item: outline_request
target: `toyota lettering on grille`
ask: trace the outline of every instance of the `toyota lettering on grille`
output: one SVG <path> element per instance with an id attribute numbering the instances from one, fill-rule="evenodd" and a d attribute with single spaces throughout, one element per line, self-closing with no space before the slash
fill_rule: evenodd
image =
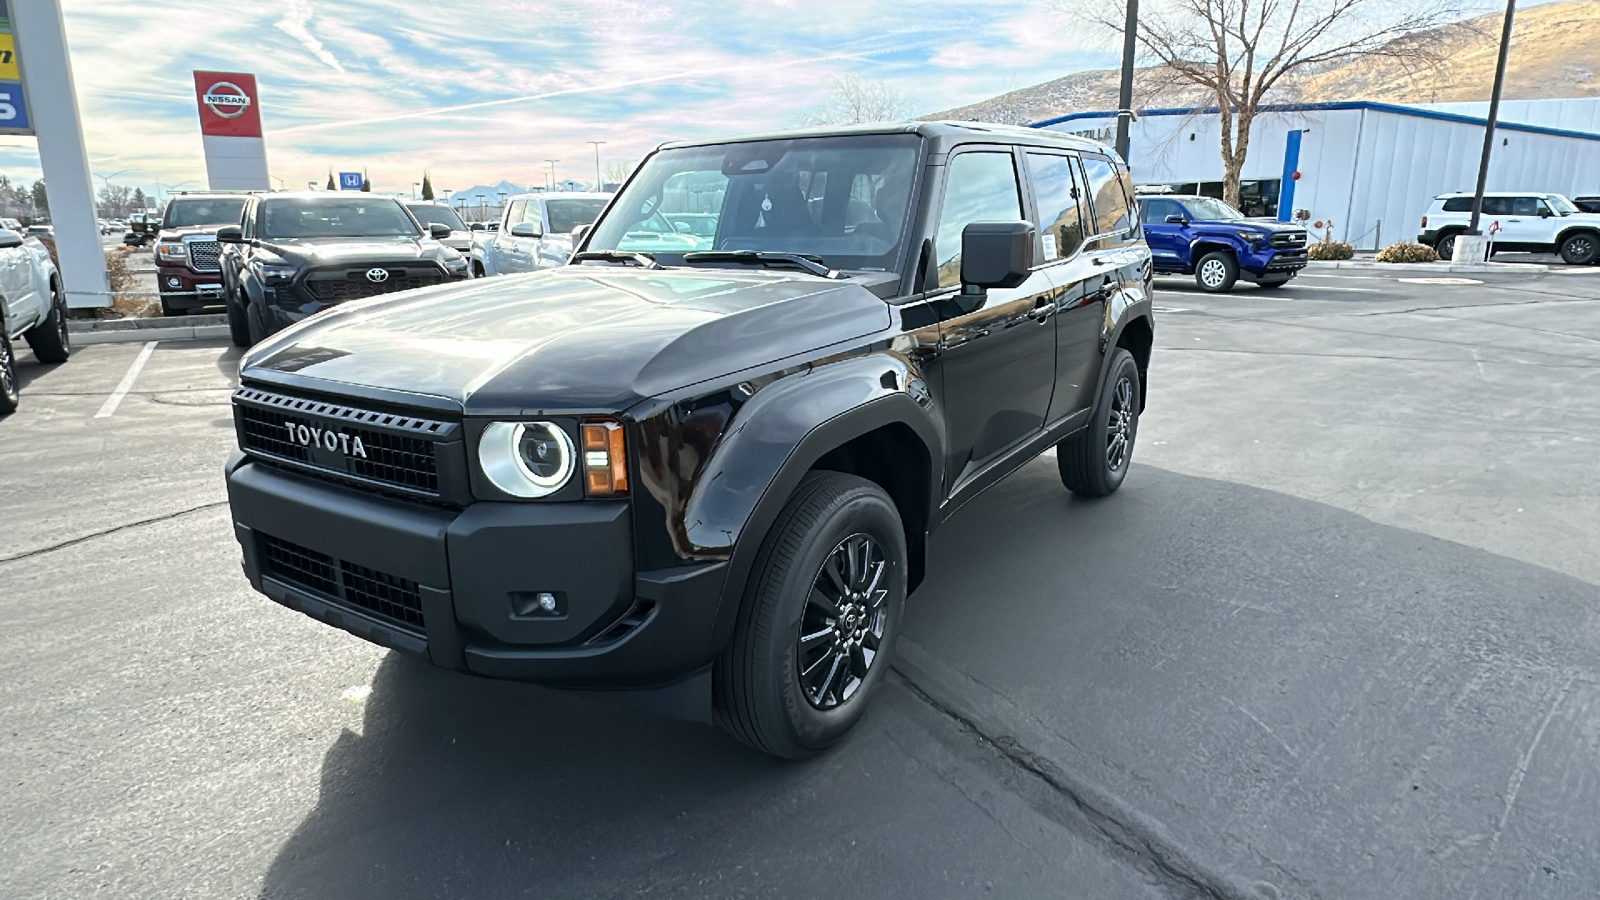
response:
<path id="1" fill-rule="evenodd" d="M 335 451 L 363 459 L 369 458 L 360 436 L 353 436 L 327 428 L 322 428 L 286 421 L 285 426 L 291 442 L 307 447 L 320 447 L 329 451 Z"/>

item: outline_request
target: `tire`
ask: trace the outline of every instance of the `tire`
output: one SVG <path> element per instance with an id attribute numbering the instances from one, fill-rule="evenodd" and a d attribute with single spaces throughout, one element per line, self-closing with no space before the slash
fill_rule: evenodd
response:
<path id="1" fill-rule="evenodd" d="M 1195 266 L 1195 277 L 1197 285 L 1204 291 L 1212 293 L 1228 292 L 1233 287 L 1238 277 L 1238 266 L 1233 254 L 1227 251 L 1213 251 L 1202 256 Z"/>
<path id="2" fill-rule="evenodd" d="M 225 303 L 230 336 L 232 342 L 236 347 L 247 348 L 252 345 L 250 331 L 245 312 L 240 304 L 229 298 Z"/>
<path id="3" fill-rule="evenodd" d="M 1136 362 L 1128 350 L 1119 348 L 1114 357 L 1088 425 L 1057 444 L 1058 469 L 1064 486 L 1075 494 L 1088 497 L 1104 497 L 1116 491 L 1124 480 L 1130 464 L 1136 438 L 1139 414 L 1140 376 Z"/>
<path id="4" fill-rule="evenodd" d="M 1284 279 L 1273 281 L 1262 281 L 1257 283 L 1258 288 L 1262 289 L 1271 290 L 1280 288 L 1287 284 L 1290 279 Z"/>
<path id="5" fill-rule="evenodd" d="M 0 417 L 8 415 L 17 409 L 19 401 L 19 385 L 16 369 L 15 357 L 11 343 L 5 332 L 3 325 L 0 325 Z"/>
<path id="6" fill-rule="evenodd" d="M 714 694 L 717 722 L 734 737 L 757 750 L 781 758 L 802 760 L 837 742 L 860 718 L 889 668 L 891 652 L 903 610 L 907 581 L 907 548 L 901 519 L 891 499 L 878 485 L 856 476 L 833 472 L 812 472 L 804 478 L 764 540 L 747 584 L 732 640 L 714 668 Z M 861 558 L 863 551 L 870 563 L 852 566 L 848 560 Z"/>
<path id="7" fill-rule="evenodd" d="M 45 320 L 23 335 L 35 355 L 41 362 L 51 364 L 65 363 L 71 355 L 70 337 L 64 296 L 58 284 L 52 283 L 51 311 Z"/>
<path id="8" fill-rule="evenodd" d="M 1440 260 L 1449 260 L 1453 258 L 1453 249 L 1457 236 L 1457 232 L 1447 232 L 1442 234 L 1437 239 L 1434 248 Z"/>
<path id="9" fill-rule="evenodd" d="M 1588 265 L 1594 263 L 1600 256 L 1600 236 L 1592 232 L 1580 232 L 1567 236 L 1560 244 L 1559 252 L 1564 262 L 1570 265 Z"/>

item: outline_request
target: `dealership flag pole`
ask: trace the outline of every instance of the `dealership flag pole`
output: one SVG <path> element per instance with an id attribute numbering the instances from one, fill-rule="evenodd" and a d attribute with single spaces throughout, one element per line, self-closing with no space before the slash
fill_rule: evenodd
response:
<path id="1" fill-rule="evenodd" d="M 1515 0 L 1508 0 L 1491 99 L 1486 122 L 1484 140 L 1473 202 L 1470 222 L 1467 234 L 1475 236 L 1480 235 L 1479 227 L 1481 211 L 1497 122 L 1509 47 L 1512 36 Z"/>
<path id="2" fill-rule="evenodd" d="M 1115 150 L 1131 166 L 1129 158 L 1130 146 L 1130 134 L 1133 99 L 1132 101 L 1138 10 L 1138 0 L 1126 0 L 1126 19 L 1124 33 L 1124 42 L 1117 121 L 1116 141 Z"/>

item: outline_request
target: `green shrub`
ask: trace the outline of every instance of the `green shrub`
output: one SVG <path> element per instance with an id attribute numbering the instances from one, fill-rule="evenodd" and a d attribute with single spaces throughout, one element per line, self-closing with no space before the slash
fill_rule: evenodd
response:
<path id="1" fill-rule="evenodd" d="M 1384 248 L 1376 255 L 1375 260 L 1380 263 L 1404 263 L 1433 262 L 1439 259 L 1435 250 L 1428 246 L 1416 243 L 1400 242 Z"/>
<path id="2" fill-rule="evenodd" d="M 1310 245 L 1307 252 L 1308 259 L 1321 261 L 1334 260 L 1347 260 L 1353 258 L 1354 249 L 1349 243 L 1338 241 L 1319 241 Z"/>

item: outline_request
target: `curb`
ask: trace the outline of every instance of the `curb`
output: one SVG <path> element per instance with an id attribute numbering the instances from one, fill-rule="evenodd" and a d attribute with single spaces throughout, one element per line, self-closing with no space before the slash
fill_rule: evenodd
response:
<path id="1" fill-rule="evenodd" d="M 197 316 L 140 318 L 136 319 L 97 319 L 68 321 L 73 344 L 84 345 L 106 343 L 212 339 L 229 337 L 229 330 L 224 315 L 202 315 Z"/>
<path id="2" fill-rule="evenodd" d="M 1444 273 L 1545 272 L 1550 271 L 1550 266 L 1536 263 L 1459 263 L 1447 262 L 1425 263 L 1382 263 L 1358 260 L 1337 261 L 1309 261 L 1307 268 L 1319 268 Z"/>

